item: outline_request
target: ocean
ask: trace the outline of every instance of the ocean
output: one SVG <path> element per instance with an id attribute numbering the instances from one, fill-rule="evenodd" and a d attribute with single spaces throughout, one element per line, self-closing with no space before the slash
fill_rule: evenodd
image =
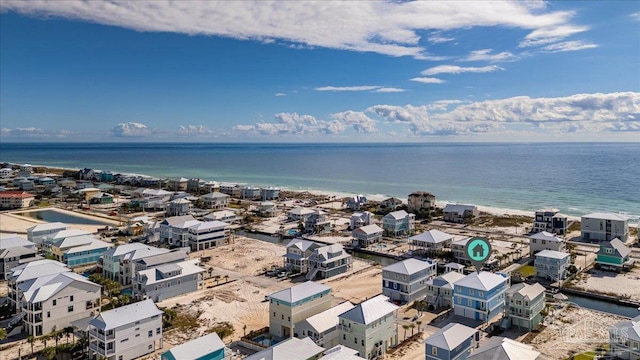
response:
<path id="1" fill-rule="evenodd" d="M 271 185 L 293 190 L 312 190 L 338 194 L 363 194 L 406 198 L 409 193 L 419 190 L 434 193 L 438 201 L 465 203 L 497 208 L 530 211 L 545 207 L 553 207 L 568 215 L 579 216 L 590 212 L 605 211 L 624 213 L 637 220 L 640 215 L 640 143 L 535 143 L 525 144 L 501 143 L 357 144 L 153 143 L 0 143 L 0 162 L 71 168 L 90 168 L 163 177 L 194 177 L 222 182 L 237 182 L 260 186 Z"/>

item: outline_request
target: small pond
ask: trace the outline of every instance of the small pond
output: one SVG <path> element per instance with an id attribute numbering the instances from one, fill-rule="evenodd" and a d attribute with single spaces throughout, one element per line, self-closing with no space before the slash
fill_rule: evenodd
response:
<path id="1" fill-rule="evenodd" d="M 70 224 L 95 225 L 111 225 L 111 223 L 103 221 L 72 215 L 70 214 L 48 209 L 49 210 L 42 210 L 14 213 L 17 215 L 31 218 L 48 222 L 60 222 Z"/>

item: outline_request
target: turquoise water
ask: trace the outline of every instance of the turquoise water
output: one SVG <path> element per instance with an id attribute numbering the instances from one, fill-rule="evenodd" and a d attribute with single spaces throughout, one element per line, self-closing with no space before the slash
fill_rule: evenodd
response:
<path id="1" fill-rule="evenodd" d="M 97 225 L 110 225 L 110 223 L 81 217 L 59 212 L 54 210 L 36 210 L 38 211 L 33 211 L 17 213 L 15 214 L 22 216 L 40 220 L 48 222 L 61 222 L 69 224 Z"/>
<path id="2" fill-rule="evenodd" d="M 554 207 L 569 215 L 580 215 L 595 211 L 610 211 L 626 213 L 636 218 L 640 215 L 640 143 L 546 143 L 522 144 L 248 144 L 105 143 L 101 144 L 69 143 L 0 143 L 0 162 L 25 163 L 74 168 L 88 167 L 116 172 L 136 173 L 162 177 L 196 177 L 223 182 L 241 182 L 259 186 L 272 185 L 297 190 L 304 189 L 343 193 L 377 194 L 404 198 L 413 191 L 422 190 L 434 193 L 439 200 L 530 211 L 543 207 Z"/>

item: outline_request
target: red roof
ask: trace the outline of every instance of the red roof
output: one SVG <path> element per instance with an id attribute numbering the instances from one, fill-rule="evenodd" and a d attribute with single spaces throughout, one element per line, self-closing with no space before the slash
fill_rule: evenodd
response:
<path id="1" fill-rule="evenodd" d="M 21 191 L 3 191 L 5 192 L 0 192 L 0 198 L 25 198 L 34 197 L 36 196 L 32 194 L 27 192 Z"/>

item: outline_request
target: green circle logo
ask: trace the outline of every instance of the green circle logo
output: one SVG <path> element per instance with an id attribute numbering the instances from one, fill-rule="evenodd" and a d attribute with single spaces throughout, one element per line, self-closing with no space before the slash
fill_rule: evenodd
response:
<path id="1" fill-rule="evenodd" d="M 490 257 L 491 253 L 491 245 L 488 240 L 481 238 L 474 238 L 468 242 L 465 248 L 465 252 L 470 259 L 475 262 L 484 262 Z"/>

